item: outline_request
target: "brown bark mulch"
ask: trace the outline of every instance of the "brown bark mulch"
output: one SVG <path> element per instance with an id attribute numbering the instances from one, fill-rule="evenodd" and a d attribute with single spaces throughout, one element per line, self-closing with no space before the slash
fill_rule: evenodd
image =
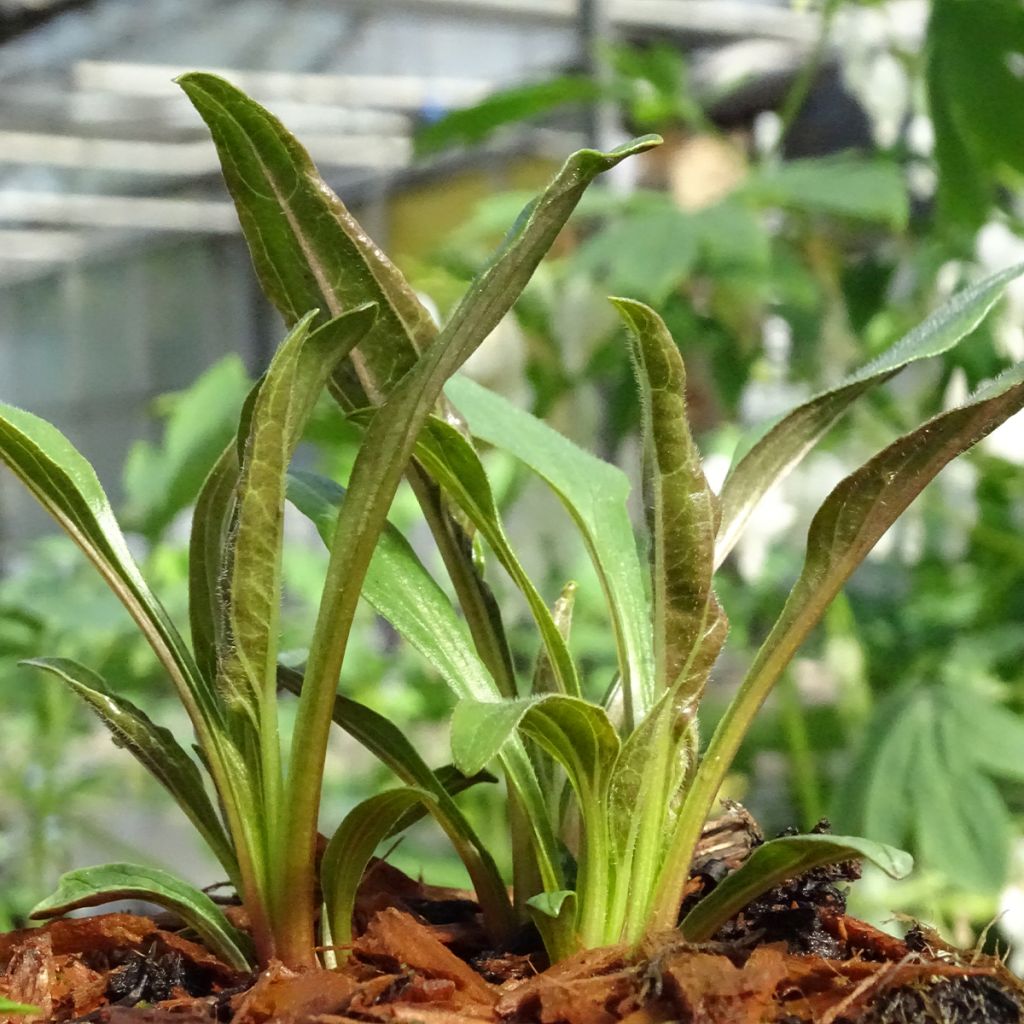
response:
<path id="1" fill-rule="evenodd" d="M 0 936 L 0 995 L 41 1008 L 40 1017 L 0 1017 L 0 1021 L 85 1021 L 114 1024 L 267 1024 L 279 1021 L 318 1024 L 528 1024 L 762 1024 L 1020 1024 L 1024 1019 L 1024 988 L 998 958 L 955 950 L 921 927 L 899 940 L 847 915 L 840 882 L 856 874 L 852 867 L 821 869 L 785 885 L 748 907 L 709 944 L 687 945 L 677 932 L 652 937 L 638 952 L 616 947 L 588 951 L 548 968 L 534 936 L 523 935 L 518 949 L 489 950 L 470 895 L 422 885 L 378 861 L 365 879 L 357 908 L 358 937 L 337 970 L 294 973 L 276 963 L 256 977 L 235 971 L 165 922 L 125 913 L 55 921 L 44 927 Z M 722 875 L 721 860 L 733 867 L 749 850 L 738 829 L 707 832 L 692 883 L 694 894 Z M 239 908 L 231 908 L 237 924 L 245 924 Z"/>

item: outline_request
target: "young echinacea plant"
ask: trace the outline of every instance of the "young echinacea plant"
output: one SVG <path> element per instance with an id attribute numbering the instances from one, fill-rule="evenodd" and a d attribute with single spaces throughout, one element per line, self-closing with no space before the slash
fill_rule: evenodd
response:
<path id="1" fill-rule="evenodd" d="M 690 862 L 721 782 L 754 715 L 793 655 L 868 550 L 943 466 L 1024 406 L 1024 369 L 1017 367 L 885 449 L 836 487 L 812 522 L 804 571 L 705 751 L 698 755 L 697 706 L 728 629 L 711 582 L 761 496 L 798 463 L 857 397 L 917 359 L 940 354 L 971 333 L 1021 267 L 971 287 L 864 369 L 780 419 L 738 457 L 720 495 L 709 489 L 686 420 L 684 368 L 678 348 L 653 310 L 627 299 L 612 299 L 626 324 L 644 415 L 648 565 L 644 569 L 627 509 L 628 483 L 620 470 L 580 450 L 539 421 L 454 373 L 512 305 L 593 178 L 658 141 L 648 137 L 609 153 L 577 152 L 522 215 L 443 327 L 437 329 L 407 283 L 324 184 L 303 149 L 269 113 L 222 79 L 197 72 L 179 80 L 213 136 L 261 284 L 292 329 L 243 408 L 236 441 L 223 452 L 197 499 L 190 548 L 190 644 L 143 580 L 90 466 L 55 428 L 24 411 L 0 405 L 0 456 L 74 538 L 130 612 L 158 655 L 195 728 L 199 759 L 88 669 L 63 659 L 35 660 L 81 695 L 178 801 L 211 848 L 244 902 L 252 927 L 252 947 L 208 897 L 164 873 L 127 864 L 73 871 L 35 912 L 42 917 L 132 894 L 172 907 L 228 961 L 314 966 L 317 945 L 343 947 L 350 938 L 355 889 L 377 845 L 419 815 L 430 813 L 450 838 L 474 884 L 487 927 L 499 943 L 529 912 L 554 960 L 586 946 L 638 941 L 649 932 L 676 926 Z M 580 674 L 570 646 L 571 584 L 550 609 L 510 547 L 474 438 L 506 449 L 551 485 L 578 529 L 601 581 L 618 658 L 618 677 L 602 696 Z M 453 766 L 431 770 L 395 725 L 337 692 L 348 636 L 360 596 L 370 602 L 448 683 L 458 700 L 452 723 Z M 801 836 L 767 842 L 680 922 L 686 939 L 703 940 L 749 900 L 783 879 L 832 860 L 868 857 L 897 876 L 910 868 L 906 854 L 853 837 Z M 286 498 L 315 522 L 330 552 L 322 599 L 301 672 L 277 664 L 283 510 Z M 376 794 L 345 817 L 316 864 L 317 820 L 326 744 L 334 721 L 393 769 L 402 786 Z M 288 467 L 316 400 L 326 388 L 365 432 L 347 487 Z M 453 798 L 493 762 L 507 781 L 514 867 L 512 899 L 491 855 Z M 522 593 L 538 628 L 541 651 L 530 679 L 517 677 L 502 617 L 473 546 L 476 534 Z M 456 595 L 458 610 L 386 517 L 403 476 L 419 501 Z M 297 716 L 285 759 L 278 726 L 279 689 L 298 693 Z"/>

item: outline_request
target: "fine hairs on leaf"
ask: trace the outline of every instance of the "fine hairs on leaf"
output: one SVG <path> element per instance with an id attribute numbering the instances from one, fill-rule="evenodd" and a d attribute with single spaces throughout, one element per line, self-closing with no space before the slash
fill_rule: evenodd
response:
<path id="1" fill-rule="evenodd" d="M 516 921 L 494 860 L 452 800 L 459 779 L 430 771 L 401 734 L 335 693 L 353 613 L 364 590 L 461 696 L 495 701 L 515 690 L 512 661 L 499 612 L 441 495 L 443 489 L 469 507 L 529 601 L 542 631 L 555 687 L 574 695 L 580 686 L 563 634 L 508 545 L 484 474 L 442 395 L 443 385 L 509 310 L 594 177 L 660 141 L 649 137 L 606 154 L 586 149 L 573 155 L 512 228 L 502 247 L 474 280 L 446 326 L 438 330 L 406 281 L 323 183 L 302 147 L 270 113 L 217 76 L 194 73 L 179 81 L 212 133 L 259 278 L 292 329 L 241 406 L 237 430 L 199 491 L 190 546 L 190 648 L 145 582 L 90 466 L 52 426 L 22 410 L 0 406 L 0 456 L 76 540 L 132 614 L 164 666 L 197 732 L 198 764 L 171 734 L 81 666 L 67 660 L 38 659 L 33 663 L 61 679 L 96 710 L 114 734 L 168 789 L 205 837 L 237 888 L 251 922 L 256 961 L 302 968 L 316 964 L 315 842 L 327 732 L 336 718 L 395 769 L 408 788 L 386 797 L 391 814 L 376 804 L 344 822 L 327 863 L 332 907 L 348 907 L 375 840 L 414 817 L 412 799 L 436 817 L 466 862 L 496 942 L 509 935 Z M 320 525 L 331 556 L 285 763 L 277 713 L 278 643 L 284 503 L 287 491 Z M 128 865 L 107 865 L 68 875 L 59 893 L 37 909 L 46 914 L 131 892 L 173 905 L 226 959 L 239 964 L 249 957 L 202 898 L 157 873 Z M 347 409 L 374 407 L 347 488 L 287 473 L 315 403 L 326 389 Z M 546 890 L 562 885 L 562 864 L 554 830 L 543 815 L 544 797 L 526 742 L 516 734 L 498 755 L 527 828 L 517 851 L 516 877 L 536 877 Z M 402 475 L 409 476 L 452 578 L 465 621 L 385 517 Z M 436 411 L 443 416 L 418 451 L 421 433 Z M 344 909 L 331 922 L 336 936 L 348 933 Z"/>
<path id="2" fill-rule="evenodd" d="M 179 81 L 213 136 L 260 283 L 290 328 L 265 373 L 231 414 L 232 434 L 197 495 L 189 551 L 189 635 L 185 638 L 143 576 L 91 466 L 56 428 L 28 412 L 0 403 L 0 458 L 76 542 L 137 623 L 189 717 L 198 754 L 91 670 L 63 657 L 30 660 L 74 691 L 176 800 L 213 851 L 244 904 L 252 941 L 203 893 L 157 869 L 118 863 L 74 870 L 33 913 L 43 918 L 129 896 L 152 900 L 174 911 L 218 955 L 238 969 L 279 961 L 294 971 L 319 965 L 318 946 L 351 942 L 356 891 L 380 843 L 427 814 L 450 840 L 472 880 L 490 939 L 501 946 L 532 918 L 553 961 L 605 943 L 638 946 L 648 934 L 676 927 L 697 843 L 728 770 L 758 710 L 832 601 L 878 540 L 940 470 L 1024 406 L 1024 367 L 1014 367 L 953 408 L 910 430 L 840 482 L 813 517 L 802 573 L 700 757 L 699 706 L 729 629 L 713 573 L 733 548 L 758 501 L 804 457 L 857 398 L 917 360 L 942 354 L 971 335 L 1021 268 L 1003 271 L 953 297 L 899 343 L 838 385 L 803 403 L 744 445 L 718 498 L 708 485 L 687 414 L 685 352 L 656 311 L 628 297 L 611 300 L 622 319 L 642 413 L 644 537 L 631 519 L 629 476 L 457 371 L 513 306 L 595 178 L 660 141 L 646 136 L 611 152 L 575 152 L 522 213 L 439 329 L 410 286 L 321 180 L 304 149 L 268 111 L 217 76 L 193 72 Z M 529 575 L 506 532 L 481 443 L 507 451 L 555 493 L 595 570 L 617 668 L 622 716 L 593 700 L 611 681 L 588 678 L 569 628 L 577 585 L 553 592 Z M 432 769 L 399 727 L 345 693 L 360 667 L 345 660 L 356 610 L 364 597 L 451 692 L 453 766 Z M 812 835 L 770 840 L 689 912 L 681 927 L 688 941 L 706 941 L 745 904 L 784 880 L 823 864 L 863 857 L 897 877 L 910 870 L 909 856 L 872 838 Z M 303 670 L 284 668 L 278 651 L 286 499 L 315 523 L 329 560 Z M 329 732 L 337 723 L 396 775 L 399 786 L 371 794 L 337 825 L 317 867 L 318 819 Z M 317 402 L 327 392 L 362 435 L 348 480 L 331 480 L 291 466 Z M 996 732 L 1007 749 L 1019 730 L 933 696 L 907 699 L 909 729 L 932 761 L 951 755 L 958 729 Z M 487 844 L 455 797 L 491 767 L 504 778 L 512 854 L 512 894 Z M 978 754 L 957 780 L 970 805 L 960 808 L 948 857 L 969 872 L 969 836 L 1001 808 L 993 798 L 994 755 Z M 474 553 L 488 548 L 537 628 L 528 658 L 514 658 L 504 615 Z M 410 482 L 449 580 L 435 574 L 387 518 L 402 480 Z M 938 797 L 912 806 L 912 826 L 926 848 L 944 843 Z M 879 788 L 869 784 L 857 813 L 903 836 L 911 822 L 879 811 Z M 751 190 L 784 199 L 806 179 L 794 169 L 751 183 Z M 184 483 L 172 479 L 140 521 L 159 523 L 180 503 Z M 279 689 L 298 697 L 291 735 L 281 736 Z M 882 742 L 863 761 L 899 765 L 898 753 Z M 987 855 L 978 872 L 999 873 L 1003 862 Z"/>

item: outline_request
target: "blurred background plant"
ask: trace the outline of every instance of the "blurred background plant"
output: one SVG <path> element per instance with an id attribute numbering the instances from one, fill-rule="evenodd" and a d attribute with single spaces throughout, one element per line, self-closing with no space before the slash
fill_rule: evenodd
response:
<path id="1" fill-rule="evenodd" d="M 7 152 L 32 152 L 0 174 L 0 206 L 36 244 L 73 226 L 85 255 L 0 265 L 11 326 L 0 333 L 0 359 L 15 398 L 64 427 L 113 483 L 120 463 L 122 507 L 163 600 L 183 620 L 188 508 L 277 332 L 271 314 L 257 300 L 239 240 L 218 233 L 223 204 L 215 173 L 153 170 L 147 193 L 110 154 L 106 167 L 48 154 L 34 117 L 46 112 L 64 133 L 133 140 L 143 124 L 167 145 L 195 145 L 163 79 L 189 67 L 228 63 L 309 142 L 341 194 L 443 317 L 533 187 L 582 137 L 602 146 L 629 132 L 660 131 L 667 145 L 591 194 L 522 299 L 467 369 L 635 475 L 637 410 L 623 338 L 605 296 L 622 293 L 652 303 L 668 322 L 688 364 L 689 402 L 713 482 L 722 480 L 740 434 L 869 359 L 965 282 L 1024 258 L 1019 181 L 1024 169 L 1024 10 L 1017 0 L 617 3 L 586 0 L 546 20 L 517 3 L 465 4 L 466 11 L 356 12 L 357 4 L 232 2 L 213 18 L 189 0 L 177 22 L 155 4 L 144 15 L 115 0 L 21 5 L 21 21 L 0 15 L 0 53 L 8 57 Z M 838 828 L 910 848 L 919 860 L 914 879 L 895 888 L 872 875 L 855 890 L 855 909 L 881 922 L 897 910 L 925 917 L 966 943 L 1004 906 L 1003 934 L 1024 939 L 1024 488 L 1022 424 L 1012 422 L 938 479 L 859 572 L 760 720 L 728 786 L 771 831 L 829 816 Z M 81 659 L 153 705 L 163 683 L 120 612 L 64 543 L 46 535 L 0 487 L 4 523 L 0 588 L 0 740 L 5 756 L 0 783 L 0 926 L 10 926 L 62 869 L 129 843 L 157 862 L 178 844 L 144 781 L 65 697 L 15 662 L 41 650 Z M 755 527 L 720 573 L 719 593 L 732 621 L 731 650 L 710 691 L 725 700 L 797 575 L 808 516 L 836 480 L 888 440 L 1024 354 L 1024 288 L 1014 284 L 1005 305 L 970 342 L 875 394 L 758 511 Z M 606 683 L 615 669 L 595 583 L 551 499 L 495 452 L 487 460 L 528 572 L 549 567 L 548 594 L 578 579 L 573 643 L 588 679 Z M 446 760 L 445 691 L 382 623 L 367 612 L 347 672 L 358 697 L 416 731 L 437 764 Z M 295 521 L 287 555 L 286 642 L 300 657 L 324 563 L 315 540 Z M 333 821 L 382 776 L 353 746 L 338 739 L 326 807 Z M 390 856 L 410 872 L 457 884 L 460 872 L 430 828 L 420 826 Z M 325 405 L 301 457 L 342 470 L 353 453 L 344 422 Z M 178 204 L 178 240 L 139 231 L 138 218 L 171 216 L 136 200 Z M 430 558 L 407 494 L 399 496 L 392 518 Z M 69 381 L 46 383 L 38 370 L 73 342 Z M 75 62 L 54 100 L 44 56 L 59 51 Z M 131 400 L 102 407 L 108 377 L 124 382 L 141 365 Z M 463 796 L 482 823 L 501 813 L 493 790 Z M 328 59 L 316 48 L 355 26 L 345 53 Z M 114 228 L 95 200 L 112 191 L 124 214 Z M 268 56 L 258 39 L 291 40 L 283 56 Z M 204 45 L 177 41 L 190 16 Z M 207 866 L 190 850 L 193 880 L 208 881 Z M 60 198 L 51 217 L 37 197 L 48 188 Z M 536 654 L 520 641 L 514 655 L 526 665 Z M 402 53 L 411 70 L 389 74 Z M 498 597 L 518 605 L 496 576 Z"/>

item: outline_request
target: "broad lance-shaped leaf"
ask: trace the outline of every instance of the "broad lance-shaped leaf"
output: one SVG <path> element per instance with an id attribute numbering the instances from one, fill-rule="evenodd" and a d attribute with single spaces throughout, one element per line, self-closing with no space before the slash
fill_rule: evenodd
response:
<path id="1" fill-rule="evenodd" d="M 475 450 L 456 428 L 433 416 L 417 441 L 416 457 L 483 536 L 506 571 L 524 595 L 540 632 L 553 676 L 559 690 L 570 695 L 580 696 L 580 686 L 576 669 L 564 638 L 550 610 L 516 557 L 507 538 L 486 473 Z"/>
<path id="2" fill-rule="evenodd" d="M 501 694 L 475 651 L 466 629 L 448 597 L 424 566 L 404 536 L 391 523 L 386 523 L 375 550 L 363 586 L 363 596 L 425 659 L 443 678 L 459 699 L 470 695 L 479 700 L 498 700 Z M 313 522 L 325 544 L 330 543 L 345 490 L 332 480 L 304 471 L 294 471 L 288 474 L 287 496 L 289 501 Z"/>
<path id="3" fill-rule="evenodd" d="M 110 730 L 117 745 L 125 748 L 167 789 L 206 841 L 234 884 L 238 884 L 238 865 L 230 842 L 207 794 L 197 765 L 175 739 L 169 730 L 156 724 L 141 710 L 125 698 L 112 694 L 100 676 L 72 660 L 59 658 L 36 658 L 21 663 L 41 669 L 59 678 L 89 705 Z"/>
<path id="4" fill-rule="evenodd" d="M 1024 272 L 1024 265 L 1018 265 L 993 275 L 955 295 L 913 330 L 879 356 L 835 387 L 814 397 L 782 417 L 736 458 L 721 492 L 721 514 L 716 553 L 716 565 L 720 564 L 733 548 L 755 507 L 771 486 L 786 476 L 816 444 L 829 428 L 855 400 L 872 387 L 883 382 L 912 362 L 941 354 L 954 346 L 978 326 L 1001 295 L 1007 283 Z"/>
<path id="5" fill-rule="evenodd" d="M 113 863 L 75 870 L 62 875 L 55 892 L 35 906 L 29 916 L 34 919 L 52 918 L 80 908 L 97 906 L 123 899 L 140 899 L 155 903 L 172 911 L 197 933 L 211 951 L 239 970 L 248 970 L 251 962 L 248 937 L 233 927 L 218 906 L 203 892 L 162 870 L 128 863 Z"/>
<path id="6" fill-rule="evenodd" d="M 378 845 L 389 836 L 395 824 L 413 807 L 421 803 L 433 803 L 433 794 L 421 789 L 406 787 L 380 793 L 361 802 L 345 817 L 328 843 L 321 862 L 320 873 L 321 886 L 333 945 L 343 947 L 349 945 L 353 937 L 352 917 L 358 888 L 366 868 Z"/>
<path id="7" fill-rule="evenodd" d="M 516 456 L 550 484 L 578 526 L 602 583 L 611 616 L 618 651 L 623 693 L 627 709 L 627 725 L 642 716 L 656 698 L 650 640 L 651 630 L 641 567 L 627 505 L 630 486 L 626 476 L 615 467 L 583 451 L 541 421 L 463 376 L 450 380 L 445 391 L 466 418 L 473 435 Z"/>
<path id="8" fill-rule="evenodd" d="M 687 914 L 680 927 L 684 937 L 689 942 L 699 943 L 709 941 L 717 931 L 749 903 L 781 883 L 821 866 L 857 859 L 867 860 L 895 879 L 904 878 L 913 868 L 913 858 L 907 853 L 884 844 L 857 837 L 808 834 L 777 838 L 757 847 L 743 864 L 725 878 Z"/>
<path id="9" fill-rule="evenodd" d="M 717 514 L 716 500 L 703 473 L 699 452 L 689 430 L 685 391 L 686 381 L 683 361 L 667 327 L 655 311 L 640 302 L 616 298 L 611 300 L 629 328 L 632 360 L 641 397 L 645 464 L 644 493 L 651 549 L 655 668 L 658 690 L 673 687 L 686 672 L 704 635 L 714 598 L 711 589 Z"/>
<path id="10" fill-rule="evenodd" d="M 657 905 L 661 917 L 654 924 L 667 926 L 673 900 L 678 908 L 695 844 L 718 790 L 747 731 L 770 690 L 843 585 L 881 537 L 944 466 L 970 448 L 1024 406 L 1024 364 L 1020 364 L 977 390 L 964 405 L 943 413 L 898 439 L 837 485 L 812 520 L 803 570 L 770 634 L 761 647 L 738 692 L 719 723 L 687 795 L 659 884 Z"/>
<path id="11" fill-rule="evenodd" d="M 290 333 L 276 353 L 252 403 L 237 493 L 237 507 L 224 568 L 229 630 L 217 680 L 230 706 L 245 711 L 257 726 L 264 715 L 273 714 L 276 686 L 277 638 L 281 591 L 281 549 L 287 468 L 315 404 L 335 366 L 364 337 L 375 321 L 376 306 L 361 306 L 311 331 L 316 311 L 309 312 Z"/>
<path id="12" fill-rule="evenodd" d="M 0 402 L 0 460 L 11 469 L 84 552 L 131 615 L 169 675 L 203 743 L 215 750 L 214 732 L 221 717 L 211 681 L 200 674 L 187 647 L 162 605 L 150 590 L 132 556 L 106 496 L 90 464 L 54 426 L 28 412 Z"/>
<path id="13" fill-rule="evenodd" d="M 436 326 L 405 280 L 320 177 L 307 152 L 276 117 L 225 80 L 211 74 L 194 72 L 177 79 L 208 127 L 216 144 L 223 171 L 263 290 L 291 327 L 312 308 L 332 317 L 369 301 L 379 305 L 379 318 L 352 358 L 359 377 L 339 373 L 335 383 L 350 408 L 380 403 L 438 332 Z"/>
<path id="14" fill-rule="evenodd" d="M 571 156 L 539 199 L 524 212 L 487 268 L 475 279 L 441 333 L 397 387 L 370 424 L 355 461 L 334 534 L 324 592 L 310 648 L 310 658 L 295 727 L 304 742 L 293 744 L 289 775 L 287 833 L 294 839 L 284 852 L 282 906 L 299 920 L 312 920 L 312 889 L 308 875 L 313 850 L 318 793 L 327 741 L 330 712 L 360 591 L 392 500 L 415 448 L 416 441 L 447 381 L 507 313 L 593 179 L 628 156 L 654 146 L 660 139 L 642 139 L 607 154 L 585 150 Z M 562 888 L 554 838 L 539 809 L 534 822 L 536 854 L 546 889 Z M 543 799 L 527 762 L 505 765 L 510 784 L 524 802 L 543 807 Z"/>
<path id="15" fill-rule="evenodd" d="M 495 940 L 507 938 L 514 924 L 506 887 L 490 853 L 451 796 L 462 786 L 447 785 L 440 771 L 436 772 L 425 763 L 403 732 L 385 717 L 356 701 L 337 694 L 332 713 L 332 720 L 360 743 L 407 785 L 428 792 L 433 798 L 426 806 L 446 833 L 467 870 L 484 913 L 485 924 Z M 279 681 L 296 695 L 301 694 L 302 678 L 298 672 L 279 665 Z"/>

